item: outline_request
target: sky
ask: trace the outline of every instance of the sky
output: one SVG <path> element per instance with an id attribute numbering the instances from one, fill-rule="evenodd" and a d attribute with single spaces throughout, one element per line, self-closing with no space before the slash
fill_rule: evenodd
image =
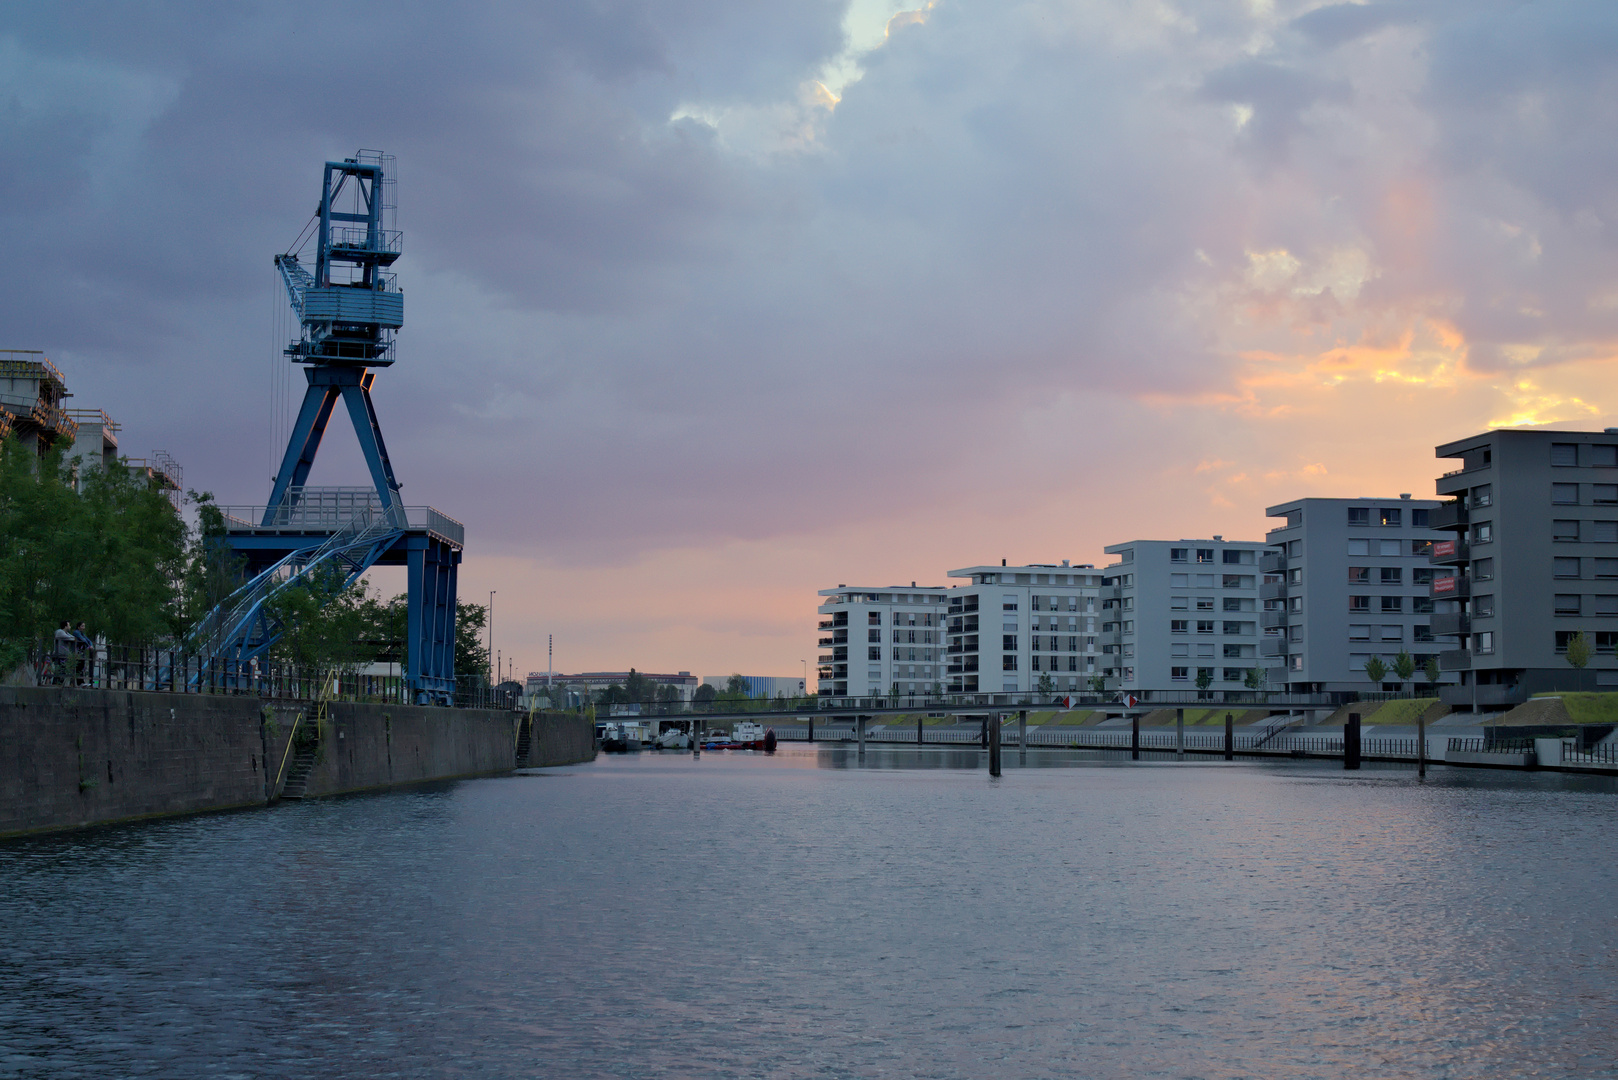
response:
<path id="1" fill-rule="evenodd" d="M 370 147 L 396 155 L 406 327 L 373 395 L 407 504 L 431 504 L 467 524 L 462 598 L 494 602 L 494 644 L 519 672 L 544 669 L 551 634 L 557 671 L 627 669 L 792 676 L 813 663 L 818 588 L 947 583 L 946 570 L 994 561 L 1104 563 L 1103 545 L 1135 538 L 1262 537 L 1265 506 L 1301 496 L 1431 495 L 1436 445 L 1497 425 L 1618 425 L 1618 5 L 1609 3 L 948 0 L 600 0 L 591 3 L 315 4 L 0 5 L 0 348 L 40 348 L 65 371 L 75 406 L 112 413 L 126 454 L 173 453 L 189 486 L 234 504 L 263 503 L 283 442 L 293 372 L 276 337 L 286 303 L 273 269 L 318 202 L 321 163 Z M 310 482 L 365 484 L 354 436 L 334 423 Z"/>

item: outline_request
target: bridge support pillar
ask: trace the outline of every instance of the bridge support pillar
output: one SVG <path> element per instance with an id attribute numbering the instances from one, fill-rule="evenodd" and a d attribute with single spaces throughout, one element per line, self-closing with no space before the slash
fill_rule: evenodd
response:
<path id="1" fill-rule="evenodd" d="M 1027 727 L 1028 711 L 1025 709 L 1018 712 L 1019 764 L 1026 764 L 1027 737 Z"/>
<path id="2" fill-rule="evenodd" d="M 860 760 L 864 760 L 866 745 L 866 718 L 863 714 L 856 717 L 857 750 L 857 755 Z"/>
<path id="3" fill-rule="evenodd" d="M 1225 719 L 1224 750 L 1224 759 L 1232 762 L 1234 755 L 1234 743 L 1233 714 L 1227 712 Z"/>
<path id="4" fill-rule="evenodd" d="M 1176 760 L 1183 760 L 1185 751 L 1185 729 L 1184 708 L 1176 708 Z"/>
<path id="5" fill-rule="evenodd" d="M 1359 770 L 1361 762 L 1361 722 L 1359 713 L 1350 713 L 1344 729 L 1343 743 L 1344 753 L 1344 770 Z"/>
<path id="6" fill-rule="evenodd" d="M 1132 760 L 1138 761 L 1140 757 L 1140 717 L 1138 712 L 1132 714 L 1131 739 L 1131 748 Z"/>
<path id="7" fill-rule="evenodd" d="M 997 714 L 992 714 L 988 720 L 988 756 L 989 776 L 994 777 L 1000 777 L 1002 772 L 1001 767 L 1001 728 L 1002 718 Z"/>
<path id="8" fill-rule="evenodd" d="M 1425 718 L 1425 709 L 1418 717 L 1417 755 L 1418 771 L 1418 779 L 1424 779 L 1427 771 L 1427 744 Z"/>

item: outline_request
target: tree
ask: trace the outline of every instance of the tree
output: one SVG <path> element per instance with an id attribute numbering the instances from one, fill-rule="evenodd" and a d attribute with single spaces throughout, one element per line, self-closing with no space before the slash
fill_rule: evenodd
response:
<path id="1" fill-rule="evenodd" d="M 715 705 L 718 693 L 715 687 L 708 683 L 704 683 L 696 688 L 692 700 L 693 710 L 702 711 L 711 710 Z"/>
<path id="2" fill-rule="evenodd" d="M 1416 669 L 1415 661 L 1408 651 L 1402 649 L 1395 657 L 1392 667 L 1393 672 L 1401 684 L 1411 681 L 1414 677 Z"/>
<path id="3" fill-rule="evenodd" d="M 745 698 L 749 696 L 749 687 L 747 679 L 738 673 L 733 673 L 726 681 L 725 692 Z"/>
<path id="4" fill-rule="evenodd" d="M 1043 673 L 1038 681 L 1036 689 L 1038 693 L 1047 697 L 1054 695 L 1056 688 L 1056 683 L 1049 673 Z"/>
<path id="5" fill-rule="evenodd" d="M 347 670 L 374 659 L 374 649 L 367 640 L 366 628 L 376 622 L 378 606 L 363 580 L 345 588 L 344 575 L 337 567 L 328 567 L 296 585 L 280 590 L 265 605 L 268 612 L 282 627 L 281 637 L 271 649 L 272 657 L 323 672 L 334 669 Z"/>
<path id="6" fill-rule="evenodd" d="M 1195 684 L 1200 691 L 1205 691 L 1210 687 L 1214 677 L 1212 668 L 1198 668 L 1198 673 L 1195 680 Z"/>
<path id="7" fill-rule="evenodd" d="M 1267 682 L 1267 673 L 1264 669 L 1256 667 L 1248 670 L 1244 678 L 1244 685 L 1248 688 L 1254 690 L 1262 690 Z"/>
<path id="8" fill-rule="evenodd" d="M 1441 677 L 1441 668 L 1436 657 L 1429 655 L 1423 666 L 1423 672 L 1430 686 L 1436 685 Z"/>
<path id="9" fill-rule="evenodd" d="M 1088 682 L 1089 687 L 1092 693 L 1101 694 L 1106 691 L 1105 677 L 1100 674 L 1094 674 L 1089 677 Z"/>
<path id="10" fill-rule="evenodd" d="M 1372 656 L 1365 664 L 1364 669 L 1369 680 L 1375 684 L 1381 684 L 1387 673 L 1387 667 L 1380 657 Z"/>
<path id="11" fill-rule="evenodd" d="M 487 624 L 487 607 L 463 601 L 457 602 L 453 666 L 457 677 L 470 676 L 487 681 L 491 671 L 491 658 L 483 639 L 483 632 Z"/>
<path id="12" fill-rule="evenodd" d="M 1576 670 L 1582 671 L 1589 662 L 1591 654 L 1588 641 L 1583 631 L 1577 631 L 1567 641 L 1565 657 L 1568 663 Z"/>
<path id="13" fill-rule="evenodd" d="M 629 672 L 624 684 L 625 701 L 630 702 L 653 702 L 655 694 L 654 684 L 644 675 L 632 667 Z"/>

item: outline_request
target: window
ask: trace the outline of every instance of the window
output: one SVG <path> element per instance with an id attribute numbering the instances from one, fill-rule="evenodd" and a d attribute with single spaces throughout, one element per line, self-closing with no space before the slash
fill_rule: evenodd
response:
<path id="1" fill-rule="evenodd" d="M 1379 640 L 1384 641 L 1402 641 L 1404 634 L 1404 626 L 1395 624 L 1386 624 L 1380 626 L 1379 633 Z"/>
<path id="2" fill-rule="evenodd" d="M 1186 574 L 1171 574 L 1170 587 L 1183 588 L 1189 586 L 1189 576 Z"/>
<path id="3" fill-rule="evenodd" d="M 1589 464 L 1594 467 L 1618 467 L 1618 445 L 1604 444 L 1594 444 L 1587 447 L 1587 452 Z"/>
<path id="4" fill-rule="evenodd" d="M 1591 488 L 1591 503 L 1598 505 L 1605 505 L 1618 504 L 1618 484 L 1593 484 Z"/>
<path id="5" fill-rule="evenodd" d="M 1379 584 L 1384 585 L 1402 585 L 1402 568 L 1396 567 L 1383 567 L 1379 569 Z"/>
<path id="6" fill-rule="evenodd" d="M 1474 598 L 1471 605 L 1471 614 L 1477 617 L 1489 617 L 1494 615 L 1495 598 L 1493 594 L 1483 594 Z"/>
<path id="7" fill-rule="evenodd" d="M 1195 576 L 1195 583 L 1197 587 L 1203 587 L 1210 588 L 1214 587 L 1215 583 L 1214 575 L 1210 574 L 1199 574 Z"/>
<path id="8" fill-rule="evenodd" d="M 1552 538 L 1554 542 L 1577 542 L 1579 538 L 1579 521 L 1575 519 L 1554 519 L 1553 523 Z"/>
<path id="9" fill-rule="evenodd" d="M 1199 643 L 1197 646 L 1197 654 L 1198 658 L 1212 658 L 1214 655 L 1214 647 L 1212 643 Z"/>
<path id="10" fill-rule="evenodd" d="M 1224 621 L 1222 627 L 1222 633 L 1226 635 L 1243 635 L 1245 632 L 1243 623 L 1236 621 Z"/>
<path id="11" fill-rule="evenodd" d="M 1397 557 L 1401 555 L 1403 546 L 1402 542 L 1397 540 L 1381 540 L 1379 543 L 1379 555 L 1382 557 Z"/>
<path id="12" fill-rule="evenodd" d="M 1494 653 L 1494 631 L 1485 631 L 1473 635 L 1474 653 L 1484 655 Z"/>
<path id="13" fill-rule="evenodd" d="M 1004 611 L 1014 611 L 1018 610 L 1017 596 L 1012 594 L 1004 594 L 1002 607 Z"/>
<path id="14" fill-rule="evenodd" d="M 881 631 L 878 629 L 870 629 L 868 632 L 868 641 L 873 642 L 881 642 Z"/>
<path id="15" fill-rule="evenodd" d="M 1213 620 L 1197 620 L 1197 633 L 1202 634 L 1210 634 L 1214 633 L 1215 624 Z"/>
<path id="16" fill-rule="evenodd" d="M 880 612 L 870 612 L 868 615 L 868 624 L 872 626 L 880 626 L 882 621 Z"/>
<path id="17" fill-rule="evenodd" d="M 1551 466 L 1578 466 L 1577 444 L 1563 443 L 1551 443 Z"/>
<path id="18" fill-rule="evenodd" d="M 1008 652 L 1016 651 L 1018 648 L 1018 636 L 1014 634 L 1009 635 L 1003 635 L 1003 639 L 1002 650 Z"/>
<path id="19" fill-rule="evenodd" d="M 1222 652 L 1223 657 L 1229 659 L 1241 659 L 1243 646 L 1236 644 L 1227 644 L 1223 645 Z"/>
<path id="20" fill-rule="evenodd" d="M 1606 631 L 1597 631 L 1594 636 L 1596 652 L 1609 654 L 1618 652 L 1618 632 Z"/>
<path id="21" fill-rule="evenodd" d="M 1553 573 L 1555 578 L 1580 578 L 1580 559 L 1575 557 L 1556 557 L 1553 561 Z"/>
<path id="22" fill-rule="evenodd" d="M 1208 680 L 1212 680 L 1214 673 L 1213 667 L 1198 667 L 1198 678 L 1200 679 L 1204 676 L 1206 676 Z"/>
<path id="23" fill-rule="evenodd" d="M 1412 597 L 1411 608 L 1412 613 L 1432 613 L 1434 610 L 1434 600 L 1430 597 L 1418 596 Z"/>
<path id="24" fill-rule="evenodd" d="M 1215 610 L 1215 602 L 1213 597 L 1202 597 L 1200 596 L 1196 598 L 1196 610 L 1201 611 L 1211 611 Z"/>
<path id="25" fill-rule="evenodd" d="M 1429 586 L 1433 580 L 1434 572 L 1432 568 L 1424 568 L 1418 567 L 1412 569 L 1411 583 L 1415 586 Z"/>
<path id="26" fill-rule="evenodd" d="M 1479 522 L 1472 528 L 1471 543 L 1480 544 L 1492 542 L 1492 522 Z"/>
<path id="27" fill-rule="evenodd" d="M 1180 666 L 1175 666 L 1170 668 L 1171 674 L 1171 681 L 1188 681 L 1188 667 Z"/>
<path id="28" fill-rule="evenodd" d="M 1348 539 L 1348 552 L 1349 556 L 1370 556 L 1370 540 L 1366 539 Z"/>
<path id="29" fill-rule="evenodd" d="M 1367 612 L 1371 609 L 1370 596 L 1349 596 L 1349 609 L 1351 612 L 1356 611 L 1363 611 Z"/>
<path id="30" fill-rule="evenodd" d="M 1299 654 L 1288 657 L 1290 669 L 1294 671 L 1302 671 L 1304 666 L 1304 659 L 1303 655 Z"/>
<path id="31" fill-rule="evenodd" d="M 1170 558 L 1171 562 L 1188 562 L 1189 549 L 1183 548 L 1170 548 Z"/>
<path id="32" fill-rule="evenodd" d="M 1618 521 L 1591 521 L 1591 541 L 1598 543 L 1613 543 L 1618 542 Z"/>
<path id="33" fill-rule="evenodd" d="M 1352 526 L 1368 526 L 1370 522 L 1370 509 L 1365 507 L 1349 507 L 1347 511 L 1347 525 Z"/>
<path id="34" fill-rule="evenodd" d="M 1430 625 L 1426 624 L 1419 624 L 1412 627 L 1412 640 L 1419 643 L 1424 642 L 1431 642 L 1435 640 Z"/>
<path id="35" fill-rule="evenodd" d="M 877 661 L 881 659 L 881 646 L 872 646 L 868 648 L 868 661 Z"/>
<path id="36" fill-rule="evenodd" d="M 1475 509 L 1492 505 L 1492 485 L 1481 485 L 1471 489 L 1470 498 L 1470 506 Z"/>
<path id="37" fill-rule="evenodd" d="M 1186 643 L 1171 643 L 1171 657 L 1187 657 L 1189 654 L 1189 645 Z"/>
<path id="38" fill-rule="evenodd" d="M 1432 540 L 1412 540 L 1410 543 L 1410 555 L 1416 557 L 1430 557 L 1432 550 Z"/>
<path id="39" fill-rule="evenodd" d="M 1018 657 L 1014 654 L 1007 653 L 1002 659 L 1002 670 L 1007 671 L 1014 671 L 1018 670 Z"/>
<path id="40" fill-rule="evenodd" d="M 1235 597 L 1227 597 L 1223 599 L 1222 607 L 1225 612 L 1238 612 L 1242 610 L 1243 599 Z"/>
<path id="41" fill-rule="evenodd" d="M 1371 628 L 1369 624 L 1350 624 L 1348 628 L 1348 636 L 1350 641 L 1355 641 L 1370 640 L 1371 632 Z"/>
<path id="42" fill-rule="evenodd" d="M 1303 597 L 1288 597 L 1286 600 L 1286 610 L 1289 612 L 1301 612 L 1303 604 Z"/>
<path id="43" fill-rule="evenodd" d="M 1188 610 L 1189 599 L 1184 596 L 1171 596 L 1170 601 L 1171 610 Z"/>
<path id="44" fill-rule="evenodd" d="M 1380 610 L 1385 613 L 1396 613 L 1403 611 L 1403 598 L 1400 596 L 1382 596 L 1381 601 Z"/>
<path id="45" fill-rule="evenodd" d="M 1411 523 L 1413 527 L 1420 528 L 1424 528 L 1428 527 L 1430 510 L 1423 508 L 1413 508 L 1411 512 Z"/>
<path id="46" fill-rule="evenodd" d="M 1554 612 L 1558 615 L 1579 615 L 1581 610 L 1581 594 L 1556 594 Z"/>
<path id="47" fill-rule="evenodd" d="M 1303 554 L 1302 549 L 1303 545 L 1301 540 L 1292 540 L 1287 543 L 1286 548 L 1286 553 L 1289 558 L 1300 558 Z"/>
<path id="48" fill-rule="evenodd" d="M 1593 560 L 1594 566 L 1594 578 L 1618 578 L 1618 559 L 1612 558 L 1597 558 Z"/>
<path id="49" fill-rule="evenodd" d="M 1196 550 L 1196 562 L 1200 564 L 1211 563 L 1214 561 L 1214 549 L 1202 549 L 1200 548 Z"/>
<path id="50" fill-rule="evenodd" d="M 1593 597 L 1594 610 L 1593 614 L 1599 616 L 1609 616 L 1618 615 L 1618 595 L 1599 594 Z"/>
<path id="51" fill-rule="evenodd" d="M 1290 642 L 1298 642 L 1303 640 L 1304 634 L 1304 627 L 1293 625 L 1287 627 L 1286 640 Z"/>
<path id="52" fill-rule="evenodd" d="M 1236 550 L 1226 550 L 1222 552 L 1222 562 L 1227 565 L 1253 565 L 1253 551 L 1237 549 Z"/>
<path id="53" fill-rule="evenodd" d="M 1557 654 L 1565 654 L 1569 640 L 1580 631 L 1568 630 L 1554 631 L 1554 649 Z"/>
<path id="54" fill-rule="evenodd" d="M 1552 503 L 1558 505 L 1577 505 L 1579 501 L 1578 495 L 1579 487 L 1577 483 L 1554 483 L 1552 487 Z"/>
<path id="55" fill-rule="evenodd" d="M 1486 558 L 1473 561 L 1471 565 L 1471 576 L 1475 581 L 1493 580 L 1493 558 Z"/>
<path id="56" fill-rule="evenodd" d="M 1402 510 L 1398 508 L 1379 508 L 1379 524 L 1387 527 L 1398 527 L 1402 525 Z"/>
<path id="57" fill-rule="evenodd" d="M 1222 669 L 1222 679 L 1226 682 L 1242 682 L 1245 677 L 1245 669 L 1239 668 L 1226 667 Z"/>

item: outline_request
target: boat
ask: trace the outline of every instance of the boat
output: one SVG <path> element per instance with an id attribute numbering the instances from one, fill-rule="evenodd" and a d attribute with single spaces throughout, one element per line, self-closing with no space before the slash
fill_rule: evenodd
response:
<path id="1" fill-rule="evenodd" d="M 638 730 L 631 730 L 629 726 L 609 723 L 604 728 L 601 740 L 601 749 L 605 752 L 638 752 L 643 748 L 638 735 Z"/>
<path id="2" fill-rule="evenodd" d="M 657 738 L 654 745 L 659 749 L 688 749 L 691 744 L 690 736 L 686 733 L 677 729 L 671 728 L 661 733 Z"/>
<path id="3" fill-rule="evenodd" d="M 748 749 L 774 752 L 776 744 L 776 738 L 773 728 L 766 728 L 756 722 L 745 721 L 736 724 L 731 736 L 730 747 L 734 749 Z"/>
<path id="4" fill-rule="evenodd" d="M 707 750 L 719 750 L 730 749 L 734 745 L 730 735 L 719 731 L 711 731 L 702 739 L 701 748 Z"/>

